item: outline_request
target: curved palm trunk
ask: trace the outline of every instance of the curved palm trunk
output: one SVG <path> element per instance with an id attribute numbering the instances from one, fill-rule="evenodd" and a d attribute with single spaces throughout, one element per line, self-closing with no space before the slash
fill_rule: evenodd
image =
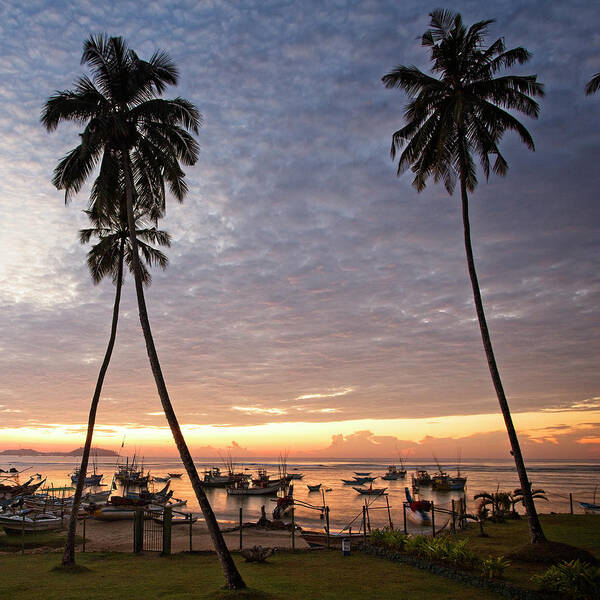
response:
<path id="1" fill-rule="evenodd" d="M 124 239 L 122 239 L 119 251 L 119 262 L 112 322 L 110 336 L 104 359 L 99 373 L 89 413 L 87 432 L 79 472 L 69 523 L 66 544 L 62 560 L 62 566 L 71 566 L 75 564 L 75 540 L 77 520 L 77 515 L 80 505 L 83 492 L 91 448 L 97 410 L 106 372 L 109 365 L 116 338 L 123 274 Z"/>
<path id="2" fill-rule="evenodd" d="M 529 482 L 517 435 L 514 427 L 493 351 L 476 272 L 471 242 L 468 208 L 468 198 L 465 180 L 461 173 L 462 214 L 463 218 L 465 247 L 469 274 L 472 286 L 475 305 L 483 343 L 491 376 L 505 423 L 520 482 L 529 525 L 531 543 L 537 543 L 546 541 L 536 510 L 531 491 L 531 483 Z"/>
<path id="3" fill-rule="evenodd" d="M 126 201 L 128 225 L 132 247 L 133 267 L 140 319 L 150 363 L 163 409 L 171 430 L 183 464 L 189 477 L 201 509 L 216 552 L 222 567 L 226 580 L 228 589 L 241 589 L 247 587 L 234 562 L 228 549 L 211 506 L 202 487 L 201 482 L 192 458 L 182 433 L 168 394 L 153 339 L 146 307 L 141 277 L 135 232 L 135 226 L 133 210 L 133 188 L 128 151 L 123 149 L 121 153 L 126 187 Z"/>

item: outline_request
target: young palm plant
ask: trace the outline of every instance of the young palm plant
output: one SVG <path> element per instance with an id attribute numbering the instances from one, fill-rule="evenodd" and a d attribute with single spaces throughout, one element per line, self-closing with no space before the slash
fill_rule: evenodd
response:
<path id="1" fill-rule="evenodd" d="M 422 35 L 422 45 L 430 49 L 433 75 L 426 74 L 413 66 L 397 66 L 382 78 L 385 87 L 403 89 L 411 97 L 404 113 L 407 124 L 393 134 L 391 150 L 392 160 L 401 151 L 398 166 L 398 176 L 410 167 L 414 175 L 413 185 L 421 192 L 431 176 L 436 183 L 442 181 L 448 193 L 452 194 L 458 179 L 461 194 L 464 237 L 468 268 L 483 343 L 493 383 L 504 419 L 524 496 L 524 503 L 528 514 L 531 543 L 544 542 L 545 538 L 537 515 L 525 466 L 493 351 L 474 263 L 468 209 L 468 193 L 474 191 L 477 181 L 475 155 L 486 177 L 492 172 L 504 176 L 509 166 L 498 146 L 506 130 L 515 131 L 530 150 L 535 148 L 529 131 L 507 110 L 515 110 L 536 119 L 540 108 L 532 97 L 543 95 L 543 87 L 534 76 L 495 75 L 500 71 L 517 63 L 524 64 L 530 57 L 529 51 L 521 47 L 506 50 L 502 37 L 486 47 L 483 39 L 492 20 L 478 22 L 467 29 L 458 13 L 439 9 L 430 14 L 430 28 Z"/>
<path id="2" fill-rule="evenodd" d="M 201 123 L 201 117 L 196 107 L 182 98 L 167 100 L 159 97 L 169 85 L 176 85 L 179 71 L 165 52 L 159 50 L 147 61 L 141 60 L 122 38 L 97 35 L 86 39 L 81 63 L 89 66 L 91 77 L 83 76 L 78 79 L 73 90 L 58 92 L 48 99 L 42 114 L 42 124 L 51 132 L 63 121 L 72 121 L 84 126 L 80 144 L 65 156 L 56 167 L 52 181 L 58 189 L 64 189 L 66 201 L 80 189 L 99 162 L 102 185 L 124 179 L 127 221 L 132 247 L 132 260 L 139 314 L 149 359 L 160 399 L 182 461 L 193 487 L 230 589 L 244 588 L 245 584 L 231 557 L 203 488 L 171 403 L 160 365 L 151 330 L 143 289 L 134 218 L 134 202 L 137 195 L 153 202 L 161 211 L 165 204 L 166 186 L 178 201 L 183 201 L 188 190 L 180 164 L 193 165 L 197 161 L 199 148 L 192 134 L 196 134 Z M 97 199 L 100 205 L 105 194 L 99 193 Z"/>
<path id="3" fill-rule="evenodd" d="M 89 412 L 87 432 L 83 450 L 69 524 L 66 543 L 62 561 L 63 566 L 71 566 L 75 564 L 75 540 L 77 517 L 84 489 L 98 405 L 105 377 L 111 358 L 116 338 L 123 277 L 124 263 L 128 266 L 129 270 L 133 269 L 132 249 L 123 202 L 119 211 L 107 213 L 99 212 L 96 206 L 86 212 L 93 227 L 80 231 L 80 242 L 85 245 L 94 237 L 97 241 L 88 252 L 87 263 L 94 285 L 99 284 L 105 277 L 110 276 L 115 286 L 115 296 L 109 341 L 98 376 Z M 150 244 L 170 247 L 170 236 L 165 232 L 149 226 L 149 221 L 157 221 L 146 208 L 138 206 L 136 210 L 136 235 L 138 239 L 138 251 L 141 255 L 140 268 L 144 285 L 151 284 L 151 276 L 146 265 L 167 268 L 168 260 L 165 254 Z"/>

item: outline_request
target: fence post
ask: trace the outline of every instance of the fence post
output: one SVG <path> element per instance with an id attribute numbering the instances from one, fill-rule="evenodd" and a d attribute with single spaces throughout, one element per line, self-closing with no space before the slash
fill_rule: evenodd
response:
<path id="1" fill-rule="evenodd" d="M 393 523 L 392 521 L 388 495 L 386 493 L 386 502 L 388 517 L 390 529 L 393 530 Z"/>
<path id="2" fill-rule="evenodd" d="M 434 503 L 435 502 L 431 501 L 431 513 L 432 533 L 432 537 L 436 538 L 435 537 L 436 534 L 435 529 L 435 514 Z"/>
<path id="3" fill-rule="evenodd" d="M 135 514 L 133 525 L 134 540 L 133 541 L 133 549 L 134 553 L 138 553 L 142 551 L 143 547 L 143 509 L 137 508 Z"/>
<path id="4" fill-rule="evenodd" d="M 367 522 L 367 525 L 369 533 L 371 532 L 370 515 L 369 513 L 367 501 L 365 499 L 365 506 Z"/>
<path id="5" fill-rule="evenodd" d="M 292 526 L 291 537 L 292 549 L 294 552 L 295 548 L 295 512 L 294 507 L 292 504 L 291 513 L 291 522 Z"/>
<path id="6" fill-rule="evenodd" d="M 407 535 L 407 525 L 406 508 L 406 504 L 407 503 L 403 502 L 403 526 L 404 534 Z"/>
<path id="7" fill-rule="evenodd" d="M 87 515 L 84 515 L 83 520 L 82 531 L 83 537 L 82 548 L 82 552 L 85 553 L 86 549 L 86 525 Z"/>
<path id="8" fill-rule="evenodd" d="M 571 515 L 574 514 L 573 509 L 573 495 L 571 491 L 569 495 L 570 499 L 570 513 Z"/>
<path id="9" fill-rule="evenodd" d="M 451 500 L 452 510 L 452 522 L 451 529 L 452 533 L 456 533 L 455 511 L 455 500 L 453 499 Z"/>
<path id="10" fill-rule="evenodd" d="M 327 548 L 330 549 L 330 525 L 329 510 L 329 506 L 326 506 L 325 510 L 326 518 L 326 530 Z"/>
<path id="11" fill-rule="evenodd" d="M 163 556 L 171 554 L 171 544 L 172 522 L 172 507 L 165 507 L 163 511 L 163 520 L 162 543 L 162 554 Z"/>
<path id="12" fill-rule="evenodd" d="M 366 522 L 366 506 L 363 506 L 363 535 L 364 545 L 366 546 L 367 539 Z"/>
<path id="13" fill-rule="evenodd" d="M 242 506 L 240 506 L 239 511 L 239 548 L 240 552 L 242 551 L 243 547 L 243 510 Z"/>
<path id="14" fill-rule="evenodd" d="M 25 546 L 25 537 L 24 533 L 25 527 L 25 515 L 22 515 L 22 521 L 21 540 L 21 553 L 24 554 Z"/>
<path id="15" fill-rule="evenodd" d="M 189 512 L 189 521 L 190 519 L 189 528 L 189 552 L 192 553 L 193 549 L 193 528 L 192 530 L 193 524 L 193 513 Z"/>

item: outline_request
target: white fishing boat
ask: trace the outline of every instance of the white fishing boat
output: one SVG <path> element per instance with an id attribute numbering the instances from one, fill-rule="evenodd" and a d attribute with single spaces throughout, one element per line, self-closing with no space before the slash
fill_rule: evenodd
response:
<path id="1" fill-rule="evenodd" d="M 240 482 L 238 485 L 227 488 L 227 495 L 240 495 L 244 496 L 249 495 L 272 495 L 277 493 L 281 487 L 281 482 L 277 480 L 277 482 L 269 484 L 249 486 L 247 482 Z"/>
<path id="2" fill-rule="evenodd" d="M 64 519 L 53 514 L 49 513 L 36 513 L 28 511 L 24 511 L 13 515 L 0 515 L 0 526 L 4 529 L 7 534 L 19 534 L 24 531 L 26 533 L 33 533 L 57 530 L 62 528 Z"/>
<path id="3" fill-rule="evenodd" d="M 586 514 L 600 515 L 600 506 L 599 504 L 583 502 L 579 502 L 579 504 L 584 510 Z"/>

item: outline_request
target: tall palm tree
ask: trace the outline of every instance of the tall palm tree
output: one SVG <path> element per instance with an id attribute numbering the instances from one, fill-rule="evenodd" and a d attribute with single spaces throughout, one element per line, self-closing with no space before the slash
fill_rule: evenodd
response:
<path id="1" fill-rule="evenodd" d="M 453 193 L 457 179 L 460 184 L 465 247 L 469 274 L 483 343 L 493 383 L 504 419 L 524 496 L 532 543 L 543 542 L 545 538 L 537 515 L 525 466 L 493 351 L 476 272 L 471 241 L 468 207 L 468 192 L 473 192 L 477 183 L 475 154 L 487 179 L 491 172 L 504 176 L 509 167 L 498 146 L 506 130 L 514 130 L 529 149 L 535 149 L 532 137 L 525 127 L 505 109 L 518 111 L 530 117 L 537 118 L 540 107 L 531 97 L 543 95 L 543 86 L 536 81 L 536 76 L 496 75 L 500 70 L 524 63 L 530 58 L 529 52 L 521 47 L 506 50 L 502 37 L 486 47 L 484 43 L 485 34 L 493 19 L 477 22 L 467 29 L 459 13 L 438 9 L 431 13 L 430 28 L 422 35 L 422 45 L 431 50 L 432 75 L 425 74 L 414 66 L 398 66 L 381 78 L 386 88 L 402 88 L 411 98 L 404 111 L 407 124 L 393 134 L 391 150 L 392 160 L 401 149 L 398 166 L 398 176 L 410 167 L 414 175 L 413 185 L 421 192 L 429 178 L 443 182 L 449 194 Z M 490 165 L 490 154 L 495 161 Z"/>
<path id="2" fill-rule="evenodd" d="M 597 92 L 600 87 L 600 73 L 597 73 L 587 84 L 585 89 L 586 95 L 590 95 Z"/>
<path id="3" fill-rule="evenodd" d="M 102 186 L 124 180 L 128 225 L 132 247 L 133 267 L 139 315 L 151 367 L 162 406 L 184 465 L 193 487 L 230 589 L 244 588 L 245 584 L 228 550 L 183 436 L 169 397 L 151 331 L 143 289 L 134 220 L 134 202 L 137 195 L 154 200 L 155 206 L 164 207 L 166 184 L 177 201 L 183 201 L 188 190 L 180 164 L 194 165 L 198 156 L 198 145 L 190 133 L 197 133 L 202 120 L 196 106 L 181 98 L 169 100 L 159 98 L 169 84 L 176 85 L 178 78 L 177 68 L 165 52 L 159 50 L 147 61 L 141 60 L 122 38 L 97 35 L 86 39 L 81 62 L 89 66 L 92 77 L 82 76 L 77 80 L 74 90 L 58 92 L 48 99 L 42 114 L 42 123 L 51 132 L 63 121 L 73 121 L 85 126 L 79 145 L 61 159 L 54 172 L 53 182 L 58 189 L 65 189 L 65 201 L 77 193 L 99 161 L 102 185 L 92 192 L 91 199 L 102 203 Z"/>
<path id="4" fill-rule="evenodd" d="M 93 227 L 80 231 L 80 242 L 86 245 L 93 237 L 98 239 L 88 253 L 87 261 L 94 285 L 98 284 L 107 276 L 111 276 L 115 287 L 115 296 L 109 341 L 98 376 L 89 412 L 87 432 L 83 450 L 69 524 L 66 543 L 62 561 L 63 566 L 71 566 L 75 564 L 75 538 L 78 513 L 83 492 L 91 448 L 97 410 L 105 376 L 110 362 L 116 338 L 123 277 L 124 262 L 131 271 L 133 267 L 132 250 L 125 211 L 121 209 L 118 213 L 101 213 L 94 207 L 86 212 Z M 136 233 L 139 243 L 139 251 L 143 259 L 140 263 L 143 283 L 148 286 L 151 282 L 151 277 L 145 263 L 166 268 L 168 260 L 164 253 L 149 244 L 153 243 L 163 246 L 170 246 L 170 237 L 167 233 L 148 226 L 148 218 L 155 221 L 145 208 L 138 207 L 136 211 Z"/>

